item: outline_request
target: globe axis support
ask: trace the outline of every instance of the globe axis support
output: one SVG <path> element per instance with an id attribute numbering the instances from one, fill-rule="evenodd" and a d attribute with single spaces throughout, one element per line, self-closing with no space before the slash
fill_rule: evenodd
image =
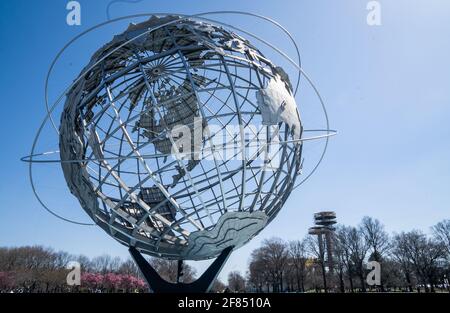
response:
<path id="1" fill-rule="evenodd" d="M 195 281 L 191 283 L 170 283 L 163 279 L 141 254 L 135 247 L 130 247 L 129 251 L 134 260 L 145 278 L 147 283 L 154 293 L 205 293 L 209 292 L 217 276 L 225 263 L 231 254 L 233 247 L 227 247 L 222 252 L 199 278 Z"/>

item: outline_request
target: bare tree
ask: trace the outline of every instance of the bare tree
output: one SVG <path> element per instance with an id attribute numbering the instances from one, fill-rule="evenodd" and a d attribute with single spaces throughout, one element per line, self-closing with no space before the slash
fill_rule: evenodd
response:
<path id="1" fill-rule="evenodd" d="M 55 267 L 58 268 L 63 268 L 71 261 L 75 260 L 76 257 L 66 252 L 62 251 L 59 251 L 55 253 Z"/>
<path id="2" fill-rule="evenodd" d="M 350 255 L 349 251 L 347 250 L 344 242 L 343 241 L 340 229 L 338 228 L 337 232 L 335 236 L 333 236 L 333 243 L 334 249 L 335 265 L 339 281 L 340 290 L 341 294 L 345 292 L 345 285 L 344 276 L 346 271 L 349 271 Z M 353 284 L 352 289 L 353 291 Z M 350 280 L 351 282 L 351 277 Z"/>
<path id="3" fill-rule="evenodd" d="M 378 220 L 367 216 L 363 218 L 360 227 L 360 229 L 364 237 L 366 244 L 370 247 L 371 251 L 371 256 L 370 254 L 369 259 L 377 262 L 382 263 L 383 259 L 385 255 L 388 251 L 390 247 L 389 235 L 387 233 L 384 229 L 384 225 Z M 381 290 L 384 291 L 383 278 L 386 275 L 381 275 L 380 280 L 381 286 Z M 383 270 L 383 266 L 380 268 Z"/>
<path id="4" fill-rule="evenodd" d="M 310 252 L 317 261 L 317 262 L 320 266 L 322 276 L 323 286 L 325 293 L 327 293 L 328 292 L 327 283 L 326 266 L 325 261 L 325 242 L 320 240 L 315 236 L 311 235 L 306 236 L 306 243 L 308 251 Z"/>
<path id="5" fill-rule="evenodd" d="M 416 274 L 420 278 L 421 282 L 424 286 L 426 292 L 430 291 L 434 293 L 435 289 L 434 286 L 437 280 L 437 276 L 439 267 L 438 265 L 439 261 L 445 258 L 445 248 L 443 244 L 432 239 L 427 238 L 422 232 L 416 230 L 409 232 L 400 234 L 402 243 L 405 250 L 405 254 L 415 270 Z M 428 285 L 430 286 L 431 290 L 429 289 Z"/>
<path id="6" fill-rule="evenodd" d="M 118 270 L 119 273 L 123 274 L 132 275 L 136 277 L 140 277 L 142 276 L 140 272 L 140 271 L 136 265 L 136 263 L 130 258 L 127 259 L 127 260 L 122 263 L 121 264 Z"/>
<path id="7" fill-rule="evenodd" d="M 363 292 L 367 291 L 366 290 L 365 281 L 365 269 L 364 262 L 367 255 L 368 249 L 369 251 L 369 246 L 365 240 L 364 236 L 363 236 L 361 228 L 350 227 L 348 241 L 351 254 L 351 259 L 355 267 L 356 272 L 359 278 L 361 287 Z"/>
<path id="8" fill-rule="evenodd" d="M 404 273 L 401 264 L 394 258 L 390 258 L 387 254 L 382 262 L 381 272 L 384 289 L 382 290 L 383 292 L 390 291 L 397 291 L 397 289 L 412 291 L 412 288 L 409 288 L 408 283 L 406 282 Z"/>
<path id="9" fill-rule="evenodd" d="M 249 284 L 253 286 L 258 292 L 262 292 L 264 285 L 267 289 L 266 290 L 268 293 L 270 290 L 269 282 L 271 281 L 270 274 L 268 270 L 268 264 L 265 263 L 264 251 L 261 247 L 253 251 L 250 258 L 248 273 L 247 275 Z"/>
<path id="10" fill-rule="evenodd" d="M 434 226 L 432 227 L 433 233 L 435 240 L 440 242 L 444 245 L 445 249 L 446 247 L 447 257 L 450 258 L 450 220 L 446 219 L 438 223 Z"/>
<path id="11" fill-rule="evenodd" d="M 122 263 L 122 261 L 120 257 L 115 257 L 111 259 L 109 266 L 109 272 L 112 272 L 116 273 L 118 272 L 120 267 Z"/>
<path id="12" fill-rule="evenodd" d="M 258 290 L 262 290 L 264 284 L 267 288 L 268 293 L 271 285 L 273 292 L 278 292 L 283 290 L 284 283 L 283 280 L 289 257 L 289 253 L 287 245 L 285 242 L 278 238 L 270 238 L 272 239 L 265 240 L 260 248 L 254 250 L 251 256 L 249 267 L 248 278 L 249 283 L 254 286 Z"/>
<path id="13" fill-rule="evenodd" d="M 162 278 L 173 283 L 177 281 L 178 269 L 178 261 L 174 260 L 169 260 L 157 258 L 151 258 L 150 262 L 151 264 Z M 182 282 L 188 283 L 193 281 L 195 278 L 195 270 L 188 264 L 184 262 L 183 265 L 183 271 Z"/>
<path id="14" fill-rule="evenodd" d="M 292 265 L 294 269 L 295 277 L 297 285 L 297 290 L 303 292 L 305 291 L 306 264 L 308 256 L 307 253 L 307 247 L 306 239 L 298 240 L 289 242 L 289 265 Z"/>
<path id="15" fill-rule="evenodd" d="M 447 285 L 447 289 L 450 293 L 450 287 L 448 281 L 450 278 L 450 220 L 447 219 L 440 222 L 434 226 L 432 228 L 435 241 L 439 242 L 445 247 L 446 257 L 446 262 L 443 267 L 444 275 L 444 281 Z"/>
<path id="16" fill-rule="evenodd" d="M 339 226 L 336 233 L 336 238 L 338 242 L 338 249 L 339 249 L 346 267 L 351 290 L 353 291 L 354 289 L 353 275 L 357 275 L 359 279 L 360 285 L 363 292 L 366 292 L 365 281 L 365 270 L 364 263 L 369 247 L 362 233 L 362 229 L 349 226 Z"/>
<path id="17" fill-rule="evenodd" d="M 400 233 L 402 234 L 395 235 L 393 239 L 392 246 L 392 254 L 393 258 L 397 261 L 400 266 L 406 281 L 408 290 L 411 292 L 413 291 L 413 286 L 412 282 L 413 278 L 413 272 L 412 265 L 410 261 L 408 249 L 406 240 L 407 240 L 405 233 Z"/>
<path id="18" fill-rule="evenodd" d="M 371 249 L 371 259 L 378 262 L 381 262 L 383 257 L 390 247 L 389 242 L 389 236 L 384 229 L 384 225 L 378 220 L 367 216 L 363 218 L 360 227 L 361 231 L 367 244 Z"/>
<path id="19" fill-rule="evenodd" d="M 91 262 L 92 270 L 96 272 L 104 274 L 110 271 L 111 264 L 112 260 L 111 256 L 105 254 L 94 258 L 93 258 Z"/>
<path id="20" fill-rule="evenodd" d="M 94 271 L 94 267 L 90 259 L 84 255 L 78 255 L 74 260 L 78 262 L 80 264 L 82 271 L 87 272 L 92 272 Z"/>
<path id="21" fill-rule="evenodd" d="M 239 271 L 233 271 L 229 273 L 228 278 L 228 288 L 233 292 L 245 292 L 246 288 L 245 279 L 241 274 Z"/>
<path id="22" fill-rule="evenodd" d="M 216 279 L 213 284 L 211 288 L 211 292 L 214 293 L 223 293 L 225 291 L 227 287 L 220 279 Z"/>
<path id="23" fill-rule="evenodd" d="M 264 241 L 261 248 L 263 261 L 267 265 L 267 269 L 271 276 L 272 286 L 274 292 L 279 292 L 283 291 L 283 276 L 285 268 L 287 264 L 288 258 L 288 251 L 286 243 L 282 240 L 278 238 L 272 238 Z"/>

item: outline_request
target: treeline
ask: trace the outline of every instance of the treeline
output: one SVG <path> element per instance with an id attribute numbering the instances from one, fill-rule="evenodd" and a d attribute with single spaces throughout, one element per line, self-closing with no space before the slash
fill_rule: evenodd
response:
<path id="1" fill-rule="evenodd" d="M 82 255 L 72 255 L 62 251 L 55 251 L 49 248 L 38 246 L 30 247 L 8 248 L 0 248 L 0 292 L 43 293 L 78 292 L 149 292 L 148 288 L 133 260 L 129 259 L 122 261 L 119 257 L 113 258 L 107 255 L 100 256 L 92 259 Z M 165 280 L 175 282 L 177 273 L 177 262 L 158 259 L 150 259 L 151 263 Z M 66 268 L 68 264 L 75 261 L 81 265 L 81 286 L 68 286 L 67 277 L 72 270 Z M 195 275 L 194 269 L 188 265 L 184 265 L 183 281 L 189 282 L 193 280 Z"/>
<path id="2" fill-rule="evenodd" d="M 240 292 L 244 291 L 257 292 L 359 292 L 374 291 L 421 292 L 450 291 L 448 278 L 450 277 L 450 220 L 445 220 L 432 227 L 432 232 L 429 236 L 417 230 L 389 235 L 379 221 L 366 216 L 358 226 L 339 225 L 331 235 L 331 256 L 329 260 L 326 242 L 313 235 L 307 235 L 304 239 L 288 242 L 275 238 L 264 241 L 261 247 L 253 251 L 250 258 L 248 270 L 245 277 L 238 272 L 229 273 L 228 287 L 231 291 Z M 379 285 L 368 284 L 367 277 L 374 267 L 368 266 L 371 261 L 377 261 L 381 267 Z"/>
<path id="3" fill-rule="evenodd" d="M 213 288 L 213 292 L 346 292 L 386 291 L 409 292 L 449 292 L 450 262 L 450 220 L 445 220 L 432 227 L 429 236 L 418 230 L 388 235 L 381 223 L 375 219 L 366 216 L 358 226 L 339 225 L 332 234 L 330 242 L 331 250 L 328 254 L 326 240 L 318 240 L 318 236 L 308 235 L 304 239 L 287 242 L 277 238 L 265 240 L 262 246 L 252 252 L 245 275 L 236 271 L 229 273 L 227 285 L 217 280 Z M 90 259 L 82 255 L 72 255 L 62 251 L 57 251 L 39 246 L 34 247 L 0 248 L 0 292 L 148 292 L 147 286 L 133 260 L 123 260 L 105 255 Z M 175 282 L 177 278 L 177 262 L 153 258 L 149 261 L 165 280 Z M 65 267 L 74 260 L 81 265 L 81 286 L 69 286 L 66 281 L 70 270 Z M 381 268 L 379 285 L 367 284 L 367 276 L 373 269 L 367 265 L 372 261 L 378 262 Z M 196 274 L 193 268 L 185 263 L 183 272 L 182 281 L 189 282 L 195 279 Z"/>

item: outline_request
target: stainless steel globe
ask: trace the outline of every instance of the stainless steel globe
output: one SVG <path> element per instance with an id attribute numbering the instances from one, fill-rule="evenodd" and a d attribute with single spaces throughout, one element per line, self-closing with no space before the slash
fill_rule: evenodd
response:
<path id="1" fill-rule="evenodd" d="M 60 126 L 60 152 L 61 164 L 68 187 L 90 217 L 111 236 L 126 246 L 133 246 L 143 253 L 164 258 L 200 260 L 214 257 L 227 247 L 239 248 L 257 234 L 276 216 L 291 192 L 301 169 L 302 125 L 289 78 L 283 69 L 275 65 L 247 40 L 220 26 L 176 16 L 154 17 L 145 22 L 130 25 L 127 30 L 97 51 L 67 95 Z"/>

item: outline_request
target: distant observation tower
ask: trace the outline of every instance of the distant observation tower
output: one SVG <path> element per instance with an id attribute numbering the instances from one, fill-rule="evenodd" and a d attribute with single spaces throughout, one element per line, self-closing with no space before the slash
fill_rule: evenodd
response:
<path id="1" fill-rule="evenodd" d="M 333 238 L 335 230 L 334 224 L 337 224 L 336 217 L 336 213 L 333 211 L 322 211 L 314 214 L 314 219 L 315 225 L 309 229 L 309 234 L 318 236 L 319 247 L 320 251 L 320 255 L 324 257 L 326 252 L 327 257 L 326 262 L 329 271 L 332 272 L 334 267 L 333 260 Z M 323 241 L 323 237 L 325 237 L 325 246 Z"/>

